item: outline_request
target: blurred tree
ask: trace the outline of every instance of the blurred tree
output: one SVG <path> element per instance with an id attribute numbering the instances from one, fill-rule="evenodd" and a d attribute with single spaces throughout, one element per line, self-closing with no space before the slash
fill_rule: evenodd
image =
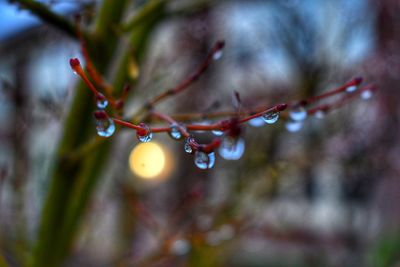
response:
<path id="1" fill-rule="evenodd" d="M 359 97 L 369 99 L 375 87 L 361 84 L 361 78 L 350 79 L 349 73 L 361 73 L 380 81 L 379 85 L 390 87 L 398 80 L 396 75 L 387 77 L 385 71 L 368 70 L 372 61 L 387 67 L 383 61 L 398 53 L 395 39 L 398 23 L 391 11 L 400 8 L 393 0 L 377 4 L 377 54 L 374 59 L 352 57 L 350 47 L 368 48 L 373 37 L 362 35 L 373 21 L 363 22 L 363 17 L 372 18 L 370 4 L 359 1 L 349 4 L 344 1 L 260 1 L 108 0 L 79 3 L 72 20 L 53 11 L 57 1 L 13 0 L 18 6 L 29 11 L 79 43 L 85 64 L 81 67 L 79 60 L 71 59 L 71 67 L 84 80 L 77 84 L 62 127 L 58 147 L 53 156 L 39 225 L 31 237 L 28 217 L 24 219 L 23 188 L 29 175 L 28 132 L 19 130 L 21 123 L 15 123 L 12 131 L 14 159 L 13 185 L 15 190 L 15 235 L 1 244 L 0 266 L 208 266 L 354 266 L 365 262 L 366 232 L 374 226 L 373 222 L 360 225 L 359 221 L 377 216 L 367 208 L 382 168 L 373 163 L 382 155 L 394 177 L 397 160 L 390 160 L 382 149 L 397 141 L 398 129 L 389 131 L 398 119 L 397 92 L 386 93 L 374 103 L 345 107 L 318 127 L 313 119 L 322 117 Z M 170 173 L 175 178 L 159 187 L 133 181 L 125 165 L 134 135 L 147 142 L 153 134 L 166 132 L 174 139 L 185 139 L 177 149 L 163 158 L 170 165 L 179 158 L 179 167 Z M 23 64 L 17 69 L 13 101 L 15 109 L 13 121 L 30 122 L 29 106 Z M 397 238 L 384 240 L 371 254 L 374 266 L 391 266 L 398 262 Z M 239 159 L 245 148 L 247 152 L 237 164 L 221 163 L 221 167 L 201 173 L 184 155 L 183 147 L 193 155 L 197 166 L 205 170 L 213 166 L 217 149 L 223 159 Z M 92 114 L 96 105 L 99 109 L 94 114 L 100 136 L 112 135 L 114 124 L 131 128 L 129 136 L 122 134 L 108 139 L 95 136 Z M 364 119 L 364 114 L 375 116 L 381 108 L 391 115 L 381 131 Z M 291 136 L 280 127 L 271 127 L 266 131 L 243 128 L 245 123 L 255 126 L 273 123 L 284 120 L 287 131 L 299 133 Z M 147 163 L 131 153 L 130 164 L 147 171 L 154 170 L 154 154 Z M 223 53 L 227 60 L 220 60 L 224 43 L 214 39 L 227 38 L 228 49 Z M 226 100 L 226 88 L 235 90 L 232 102 Z M 112 197 L 95 198 L 104 190 Z M 254 33 L 255 38 L 237 34 L 240 30 L 245 33 Z M 249 25 L 248 16 L 260 19 Z M 101 234 L 102 224 L 112 224 Z M 338 88 L 337 81 L 350 80 Z M 188 137 L 196 131 L 195 140 Z M 275 70 L 266 74 L 265 68 Z M 105 243 L 112 243 L 110 251 Z M 325 87 L 336 88 L 326 92 Z"/>

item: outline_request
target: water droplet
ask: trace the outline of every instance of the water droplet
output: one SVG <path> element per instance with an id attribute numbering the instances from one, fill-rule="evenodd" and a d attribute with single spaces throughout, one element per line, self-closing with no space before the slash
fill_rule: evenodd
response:
<path id="1" fill-rule="evenodd" d="M 297 132 L 302 128 L 303 124 L 303 122 L 301 121 L 295 121 L 289 120 L 291 121 L 287 121 L 285 125 L 286 129 L 290 132 Z"/>
<path id="2" fill-rule="evenodd" d="M 354 85 L 350 86 L 349 85 L 346 89 L 346 92 L 351 93 L 357 90 L 358 87 Z"/>
<path id="3" fill-rule="evenodd" d="M 277 122 L 279 118 L 279 112 L 271 111 L 273 112 L 268 112 L 262 115 L 263 120 L 268 124 L 273 124 Z"/>
<path id="4" fill-rule="evenodd" d="M 170 249 L 171 253 L 177 256 L 182 256 L 186 254 L 190 251 L 191 247 L 190 243 L 185 239 L 178 239 L 174 241 L 173 241 Z"/>
<path id="5" fill-rule="evenodd" d="M 137 131 L 136 134 L 137 137 L 140 142 L 150 142 L 152 140 L 153 134 L 150 129 L 146 124 L 142 123 L 141 123 L 138 125 L 144 129 L 141 131 Z"/>
<path id="6" fill-rule="evenodd" d="M 373 94 L 371 90 L 365 90 L 360 94 L 362 95 L 360 95 L 362 99 L 367 100 L 371 98 Z"/>
<path id="7" fill-rule="evenodd" d="M 245 148 L 245 142 L 243 138 L 242 138 L 225 137 L 222 141 L 222 142 L 219 148 L 219 155 L 223 158 L 227 160 L 236 160 L 240 159 L 244 152 Z"/>
<path id="8" fill-rule="evenodd" d="M 295 107 L 289 111 L 289 115 L 292 120 L 297 121 L 302 121 L 306 119 L 307 117 L 307 110 L 302 106 L 298 106 L 296 107 Z"/>
<path id="9" fill-rule="evenodd" d="M 73 70 L 73 74 L 78 76 L 78 73 L 77 72 Z"/>
<path id="10" fill-rule="evenodd" d="M 97 96 L 96 103 L 97 107 L 100 109 L 105 109 L 107 107 L 108 103 L 107 99 L 103 96 L 105 95 L 100 94 Z"/>
<path id="11" fill-rule="evenodd" d="M 212 133 L 216 136 L 221 136 L 225 133 L 223 131 L 217 130 L 212 130 Z"/>
<path id="12" fill-rule="evenodd" d="M 264 125 L 265 123 L 264 119 L 261 117 L 257 117 L 255 118 L 254 118 L 248 121 L 249 125 L 253 126 L 254 127 L 260 127 Z"/>
<path id="13" fill-rule="evenodd" d="M 185 140 L 184 148 L 185 152 L 191 154 L 193 151 L 192 146 L 190 144 L 192 141 L 193 139 L 194 141 L 193 137 L 188 137 L 186 141 Z"/>
<path id="14" fill-rule="evenodd" d="M 171 138 L 177 140 L 181 140 L 183 137 L 183 135 L 180 129 L 180 127 L 183 127 L 181 126 L 176 125 L 178 124 L 173 124 L 171 125 L 171 129 L 169 133 L 169 134 Z"/>
<path id="15" fill-rule="evenodd" d="M 218 60 L 222 57 L 223 53 L 222 49 L 217 51 L 213 54 L 213 60 Z"/>
<path id="16" fill-rule="evenodd" d="M 197 151 L 195 152 L 194 161 L 196 166 L 201 169 L 212 169 L 215 163 L 215 153 L 213 152 L 207 154 L 207 153 L 201 151 Z"/>
<path id="17" fill-rule="evenodd" d="M 96 120 L 96 130 L 98 135 L 102 137 L 108 137 L 112 136 L 115 131 L 115 125 L 113 120 L 107 116 L 103 116 L 105 117 L 97 117 Z"/>
<path id="18" fill-rule="evenodd" d="M 316 118 L 321 119 L 325 118 L 326 113 L 324 112 L 326 111 L 320 110 L 319 110 L 315 112 L 314 115 Z"/>

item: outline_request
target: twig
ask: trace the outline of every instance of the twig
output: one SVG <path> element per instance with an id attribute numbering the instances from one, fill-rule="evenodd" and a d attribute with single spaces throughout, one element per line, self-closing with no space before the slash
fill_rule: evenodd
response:
<path id="1" fill-rule="evenodd" d="M 56 13 L 49 9 L 46 5 L 34 0 L 11 0 L 11 2 L 16 2 L 22 8 L 28 10 L 44 21 L 58 29 L 64 32 L 69 36 L 77 39 L 78 37 L 74 27 L 66 18 Z"/>
<path id="2" fill-rule="evenodd" d="M 207 69 L 212 62 L 215 54 L 221 52 L 225 45 L 224 41 L 217 41 L 216 43 L 203 62 L 199 66 L 196 71 L 183 81 L 179 84 L 173 88 L 167 90 L 156 96 L 150 100 L 137 111 L 131 118 L 136 118 L 146 110 L 150 110 L 158 103 L 164 100 L 181 92 L 186 89 L 192 84 L 200 78 L 200 77 Z"/>

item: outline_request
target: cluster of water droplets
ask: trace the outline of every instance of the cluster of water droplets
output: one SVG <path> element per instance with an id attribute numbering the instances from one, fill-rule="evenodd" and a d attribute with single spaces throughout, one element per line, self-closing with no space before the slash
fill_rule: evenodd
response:
<path id="1" fill-rule="evenodd" d="M 187 138 L 184 145 L 184 151 L 189 154 L 191 154 L 193 151 L 193 147 L 192 149 L 191 143 L 194 141 L 193 136 L 192 138 L 191 136 Z"/>
<path id="2" fill-rule="evenodd" d="M 239 137 L 233 137 L 227 136 L 223 139 L 218 151 L 220 156 L 225 159 L 228 160 L 237 160 L 241 158 L 244 153 L 245 149 L 245 141 L 243 138 Z"/>
<path id="3" fill-rule="evenodd" d="M 208 153 L 201 151 L 197 150 L 194 155 L 194 162 L 197 167 L 201 169 L 210 169 L 214 167 L 215 163 L 215 153 L 213 152 Z"/>
<path id="4" fill-rule="evenodd" d="M 96 130 L 98 135 L 102 137 L 109 137 L 113 135 L 115 131 L 116 128 L 113 120 L 103 111 L 96 111 L 94 115 L 95 115 Z"/>
<path id="5" fill-rule="evenodd" d="M 153 133 L 151 131 L 150 127 L 144 123 L 140 123 L 139 125 L 143 130 L 141 131 L 137 131 L 136 134 L 137 139 L 141 142 L 149 142 L 151 141 L 153 137 Z"/>
<path id="6" fill-rule="evenodd" d="M 296 132 L 300 130 L 303 126 L 303 124 L 308 114 L 306 109 L 302 105 L 298 105 L 294 107 L 289 111 L 289 119 L 286 123 L 285 125 L 286 129 L 290 132 Z"/>

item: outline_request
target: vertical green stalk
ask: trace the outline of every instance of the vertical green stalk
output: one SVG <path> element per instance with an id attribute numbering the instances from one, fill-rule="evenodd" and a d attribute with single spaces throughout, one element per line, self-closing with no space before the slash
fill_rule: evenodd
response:
<path id="1" fill-rule="evenodd" d="M 96 185 L 102 172 L 102 167 L 107 163 L 112 138 L 96 148 L 89 154 L 79 160 L 69 158 L 68 154 L 76 150 L 94 137 L 94 125 L 92 121 L 93 97 L 83 84 L 78 84 L 71 109 L 64 126 L 64 133 L 54 160 L 54 165 L 51 173 L 52 177 L 48 195 L 44 206 L 37 244 L 34 250 L 31 265 L 33 267 L 53 267 L 60 266 L 68 255 L 72 246 L 79 228 L 79 223 L 92 196 Z M 89 53 L 94 63 L 103 75 L 116 61 L 120 64 L 113 80 L 114 88 L 122 88 L 122 84 L 127 77 L 127 64 L 131 51 L 126 51 L 120 59 L 115 58 L 114 51 L 120 41 L 120 37 L 115 31 L 128 4 L 128 0 L 105 0 L 99 12 L 94 33 L 90 35 L 93 39 L 87 40 Z M 155 25 L 162 17 L 149 14 L 148 18 L 130 32 L 130 45 L 135 48 L 137 58 L 140 60 L 146 48 L 147 39 Z M 160 2 L 158 9 L 163 10 L 164 2 Z"/>
<path id="2" fill-rule="evenodd" d="M 71 204 L 76 197 L 74 192 L 84 184 L 94 185 L 97 178 L 101 173 L 101 167 L 104 163 L 111 143 L 107 142 L 86 158 L 79 161 L 72 161 L 67 158 L 68 153 L 77 149 L 91 138 L 93 134 L 93 126 L 91 113 L 93 105 L 92 96 L 82 83 L 77 88 L 71 109 L 67 117 L 63 128 L 64 132 L 54 159 L 54 163 L 51 173 L 49 192 L 45 201 L 40 224 L 37 243 L 33 251 L 33 256 L 30 264 L 35 267 L 45 266 L 50 267 L 60 266 L 68 253 L 75 236 L 76 228 L 72 231 L 62 230 L 68 228 L 67 213 Z M 113 51 L 117 45 L 118 37 L 114 33 L 109 31 L 110 27 L 118 25 L 128 1 L 124 0 L 115 1 L 111 0 L 104 0 L 97 19 L 97 27 L 94 33 L 97 42 L 88 41 L 88 50 L 100 72 L 104 73 L 112 63 Z M 98 47 L 108 48 L 101 53 L 96 51 Z M 82 207 L 86 206 L 89 195 L 83 200 Z M 80 216 L 75 216 L 75 226 Z"/>

